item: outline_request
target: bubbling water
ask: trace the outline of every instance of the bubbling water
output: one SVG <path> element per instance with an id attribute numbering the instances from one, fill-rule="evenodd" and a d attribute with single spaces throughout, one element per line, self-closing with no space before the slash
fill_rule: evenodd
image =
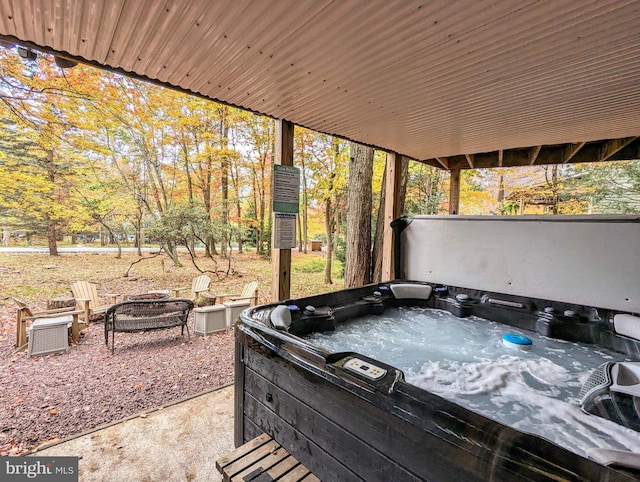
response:
<path id="1" fill-rule="evenodd" d="M 310 334 L 307 340 L 332 352 L 355 351 L 403 370 L 408 382 L 488 417 L 524 432 L 535 434 L 586 457 L 591 449 L 604 448 L 640 452 L 640 433 L 599 417 L 584 413 L 579 406 L 578 394 L 583 383 L 594 369 L 606 361 L 629 361 L 623 354 L 586 344 L 556 340 L 476 317 L 458 318 L 445 311 L 419 307 L 405 308 L 387 308 L 383 314 L 363 317 L 339 324 L 336 331 Z M 526 351 L 504 346 L 501 336 L 506 333 L 524 334 L 533 341 L 532 349 Z"/>

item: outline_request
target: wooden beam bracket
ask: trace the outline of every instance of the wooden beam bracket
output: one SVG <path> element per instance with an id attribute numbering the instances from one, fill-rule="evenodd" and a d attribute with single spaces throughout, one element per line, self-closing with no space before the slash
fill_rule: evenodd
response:
<path id="1" fill-rule="evenodd" d="M 537 159 L 539 154 L 542 147 L 543 146 L 536 146 L 531 149 L 531 150 L 529 154 L 529 165 L 534 165 Z"/>
<path id="2" fill-rule="evenodd" d="M 600 155 L 599 162 L 605 161 L 622 149 L 635 140 L 639 137 L 627 137 L 629 138 L 616 139 L 610 140 L 603 144 Z"/>
<path id="3" fill-rule="evenodd" d="M 568 163 L 582 148 L 586 143 L 581 141 L 580 143 L 576 143 L 568 145 L 564 150 L 562 156 L 562 163 Z"/>

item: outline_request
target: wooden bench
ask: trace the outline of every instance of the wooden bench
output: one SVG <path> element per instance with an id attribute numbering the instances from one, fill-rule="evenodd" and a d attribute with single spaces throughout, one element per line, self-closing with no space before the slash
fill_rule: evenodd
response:
<path id="1" fill-rule="evenodd" d="M 105 343 L 108 347 L 109 331 L 112 336 L 112 354 L 114 353 L 115 343 L 115 332 L 133 332 L 163 329 L 180 326 L 182 335 L 186 327 L 189 340 L 190 336 L 187 322 L 189 313 L 194 306 L 192 301 L 187 299 L 165 299 L 161 300 L 148 300 L 126 301 L 113 305 L 106 311 L 104 321 Z"/>
<path id="2" fill-rule="evenodd" d="M 320 482 L 320 480 L 301 464 L 280 445 L 267 434 L 263 434 L 239 447 L 216 461 L 216 467 L 222 475 L 225 482 L 269 482 L 273 481 L 284 482 Z"/>

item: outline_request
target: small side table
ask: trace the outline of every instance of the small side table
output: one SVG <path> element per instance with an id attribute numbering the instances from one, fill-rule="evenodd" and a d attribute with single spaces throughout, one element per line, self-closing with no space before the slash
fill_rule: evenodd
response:
<path id="1" fill-rule="evenodd" d="M 48 310 L 64 308 L 71 308 L 76 306 L 76 302 L 75 298 L 69 297 L 58 297 L 47 300 L 47 308 Z"/>
<path id="2" fill-rule="evenodd" d="M 196 305 L 199 307 L 213 306 L 216 305 L 217 294 L 212 292 L 207 291 L 205 292 L 201 292 L 197 295 L 196 300 Z"/>

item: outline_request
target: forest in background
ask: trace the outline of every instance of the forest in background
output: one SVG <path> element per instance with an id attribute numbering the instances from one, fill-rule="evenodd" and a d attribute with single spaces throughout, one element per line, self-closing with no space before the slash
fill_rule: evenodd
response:
<path id="1" fill-rule="evenodd" d="M 46 239 L 52 255 L 65 235 L 75 242 L 141 246 L 161 245 L 176 264 L 180 264 L 177 247 L 203 247 L 207 255 L 229 256 L 231 250 L 269 253 L 271 246 L 271 178 L 274 147 L 274 124 L 273 119 L 89 66 L 59 67 L 52 56 L 43 54 L 24 60 L 15 49 L 0 48 L 0 220 L 4 245 L 27 243 L 35 239 Z M 640 212 L 640 162 L 620 161 L 612 163 L 462 171 L 459 214 L 584 214 Z M 295 126 L 294 164 L 301 169 L 301 203 L 298 221 L 299 250 L 306 253 L 311 239 L 321 240 L 339 259 L 345 255 L 350 146 L 345 140 Z M 448 172 L 412 161 L 407 166 L 405 214 L 444 214 L 448 212 Z M 376 150 L 373 163 L 371 224 L 375 227 L 387 155 Z"/>

